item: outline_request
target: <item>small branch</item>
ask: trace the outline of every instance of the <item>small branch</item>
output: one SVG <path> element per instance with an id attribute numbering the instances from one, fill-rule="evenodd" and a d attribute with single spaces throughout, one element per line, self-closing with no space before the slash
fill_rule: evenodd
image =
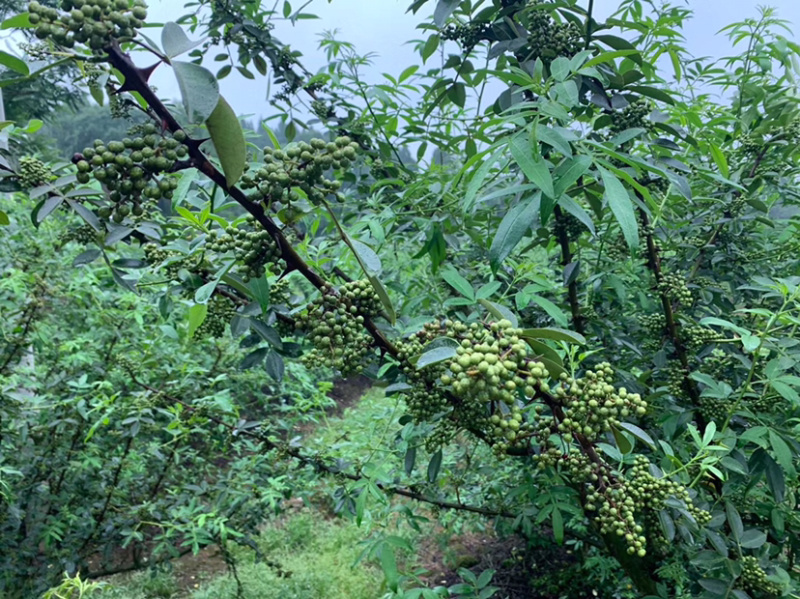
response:
<path id="1" fill-rule="evenodd" d="M 565 267 L 572 262 L 572 257 L 569 237 L 566 229 L 564 216 L 563 212 L 559 206 L 554 206 L 555 228 L 555 232 L 561 248 L 562 258 L 562 266 Z M 578 297 L 578 288 L 577 277 L 568 284 L 568 295 L 572 317 L 573 325 L 574 330 L 582 335 L 585 332 L 584 319 L 580 312 L 580 305 Z"/>

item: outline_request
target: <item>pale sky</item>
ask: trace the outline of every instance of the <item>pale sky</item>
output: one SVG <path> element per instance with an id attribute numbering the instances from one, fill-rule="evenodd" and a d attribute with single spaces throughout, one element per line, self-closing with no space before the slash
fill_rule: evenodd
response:
<path id="1" fill-rule="evenodd" d="M 313 72 L 324 65 L 324 54 L 317 49 L 319 34 L 326 30 L 339 30 L 338 38 L 354 43 L 359 54 L 376 53 L 373 69 L 366 74 L 370 83 L 378 83 L 382 72 L 398 75 L 406 66 L 419 62 L 407 40 L 426 37 L 429 33 L 414 29 L 423 17 L 405 12 L 411 0 L 315 0 L 303 11 L 317 14 L 321 19 L 299 21 L 296 27 L 280 22 L 274 32 L 280 40 L 303 52 L 303 64 Z M 673 5 L 690 7 L 696 13 L 684 30 L 688 48 L 692 55 L 721 57 L 731 53 L 731 46 L 724 34 L 715 33 L 731 22 L 758 15 L 757 7 L 763 4 L 776 7 L 779 17 L 790 21 L 796 33 L 800 28 L 800 0 L 769 0 L 764 3 L 751 0 L 672 0 Z M 239 114 L 266 115 L 271 112 L 267 102 L 267 79 L 259 76 L 256 81 L 247 80 L 235 71 L 221 82 L 221 90 Z M 183 0 L 149 0 L 151 20 L 164 22 L 175 19 L 184 13 Z M 177 86 L 168 68 L 159 70 L 153 80 L 162 96 L 172 98 L 180 97 Z M 595 9 L 598 19 L 603 19 L 617 7 L 617 0 L 596 0 Z M 431 0 L 424 8 L 429 15 L 437 1 Z M 800 35 L 785 33 L 797 42 Z M 296 0 L 291 4 L 296 7 L 303 3 Z"/>

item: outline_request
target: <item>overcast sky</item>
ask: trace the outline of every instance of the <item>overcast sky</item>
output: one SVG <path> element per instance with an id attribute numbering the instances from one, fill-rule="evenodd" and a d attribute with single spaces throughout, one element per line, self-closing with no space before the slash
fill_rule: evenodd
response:
<path id="1" fill-rule="evenodd" d="M 373 69 L 365 74 L 372 84 L 379 81 L 382 71 L 396 76 L 407 66 L 418 61 L 407 41 L 428 36 L 415 29 L 422 16 L 405 13 L 411 0 L 316 0 L 303 11 L 317 14 L 321 19 L 300 21 L 295 27 L 280 22 L 274 33 L 282 41 L 303 52 L 303 64 L 313 72 L 324 65 L 324 56 L 317 48 L 320 33 L 326 30 L 339 30 L 338 38 L 355 44 L 358 53 L 376 52 Z M 686 5 L 694 11 L 694 17 L 684 30 L 688 48 L 692 55 L 721 57 L 731 54 L 731 46 L 725 35 L 716 33 L 729 23 L 758 15 L 758 6 L 764 4 L 777 8 L 779 17 L 791 21 L 793 31 L 800 31 L 800 0 L 771 0 L 764 3 L 750 0 L 672 0 L 673 5 Z M 235 72 L 221 82 L 221 90 L 239 114 L 266 116 L 271 112 L 267 102 L 267 80 L 261 77 L 256 81 L 247 80 Z M 151 20 L 164 22 L 176 19 L 185 12 L 182 0 L 149 0 Z M 160 69 L 153 81 L 163 97 L 179 97 L 177 86 L 168 69 Z M 617 0 L 595 0 L 595 10 L 599 19 L 603 19 L 617 7 Z M 430 13 L 437 0 L 430 0 L 425 9 Z M 785 34 L 798 42 L 799 35 Z M 291 3 L 296 7 L 302 2 L 295 0 Z"/>

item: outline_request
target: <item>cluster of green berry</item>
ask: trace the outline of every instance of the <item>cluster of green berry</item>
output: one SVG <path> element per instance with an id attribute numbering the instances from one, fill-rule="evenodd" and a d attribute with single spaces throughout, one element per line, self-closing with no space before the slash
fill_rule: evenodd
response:
<path id="1" fill-rule="evenodd" d="M 101 140 L 95 140 L 93 147 L 89 147 L 72 157 L 77 169 L 77 181 L 82 184 L 89 183 L 92 177 L 104 186 L 113 205 L 100 208 L 97 214 L 102 218 L 111 218 L 119 224 L 129 215 L 141 216 L 144 212 L 142 204 L 145 199 L 158 200 L 162 198 L 171 198 L 178 184 L 177 178 L 163 175 L 159 180 L 156 175 L 171 171 L 178 159 L 188 154 L 188 147 L 182 143 L 187 140 L 184 131 L 177 131 L 172 137 L 167 133 L 159 134 L 156 126 L 150 123 L 144 126 L 145 135 L 106 143 Z"/>
<path id="2" fill-rule="evenodd" d="M 585 226 L 581 221 L 571 214 L 565 212 L 560 219 L 554 220 L 554 230 L 557 236 L 559 235 L 561 231 L 565 232 L 569 240 L 575 240 L 583 233 L 588 232 Z"/>
<path id="3" fill-rule="evenodd" d="M 612 385 L 614 372 L 609 363 L 600 363 L 594 370 L 587 370 L 582 378 L 574 379 L 567 376 L 555 389 L 555 394 L 565 409 L 565 415 L 558 424 L 558 432 L 578 434 L 590 441 L 595 441 L 604 433 L 620 425 L 622 419 L 632 416 L 643 416 L 647 409 L 647 404 L 639 394 L 629 392 L 623 387 L 617 389 Z"/>
<path id="4" fill-rule="evenodd" d="M 757 155 L 761 150 L 763 146 L 763 141 L 756 136 L 747 133 L 740 138 L 740 144 L 739 148 L 742 153 L 746 154 Z"/>
<path id="5" fill-rule="evenodd" d="M 738 580 L 741 588 L 753 597 L 757 597 L 761 596 L 772 597 L 781 595 L 782 589 L 779 585 L 768 580 L 766 573 L 759 563 L 758 559 L 753 556 L 743 556 L 741 562 L 742 572 Z"/>
<path id="6" fill-rule="evenodd" d="M 326 179 L 324 173 L 332 169 L 347 168 L 357 157 L 358 144 L 344 135 L 331 142 L 313 138 L 309 143 L 303 142 L 289 144 L 283 149 L 264 148 L 264 159 L 265 165 L 253 173 L 246 173 L 241 180 L 241 187 L 246 190 L 253 189 L 256 200 L 287 203 L 299 200 L 301 196 L 294 188 L 300 189 L 313 204 L 321 204 L 330 194 L 340 201 L 344 200 L 344 195 L 339 192 L 341 185 L 339 181 Z"/>
<path id="7" fill-rule="evenodd" d="M 280 305 L 288 308 L 291 304 L 291 285 L 289 279 L 284 277 L 271 284 L 269 291 L 270 304 L 274 306 Z"/>
<path id="8" fill-rule="evenodd" d="M 639 324 L 648 336 L 660 339 L 664 334 L 667 326 L 666 319 L 663 313 L 653 313 L 655 314 L 640 315 L 637 317 Z"/>
<path id="9" fill-rule="evenodd" d="M 652 533 L 661 529 L 658 523 L 658 512 L 664 509 L 668 500 L 677 500 L 685 506 L 686 512 L 701 528 L 711 520 L 711 514 L 707 511 L 695 506 L 686 487 L 662 476 L 656 477 L 647 458 L 643 456 L 637 456 L 629 473 L 629 478 L 626 484 L 629 495 L 633 498 L 636 511 L 644 514 L 647 527 Z M 655 472 L 661 474 L 656 467 Z"/>
<path id="10" fill-rule="evenodd" d="M 211 230 L 207 236 L 207 246 L 209 250 L 221 253 L 232 253 L 237 263 L 237 268 L 245 282 L 263 277 L 268 270 L 274 274 L 279 274 L 282 270 L 280 264 L 281 252 L 275 240 L 268 231 L 262 229 L 249 214 L 246 225 L 242 227 L 229 226 L 222 232 Z"/>
<path id="11" fill-rule="evenodd" d="M 48 39 L 65 48 L 71 48 L 76 44 L 85 44 L 96 53 L 102 52 L 114 40 L 127 40 L 134 37 L 138 28 L 142 27 L 147 16 L 147 6 L 144 0 L 80 0 L 62 0 L 63 12 L 44 6 L 34 0 L 28 4 L 29 22 L 36 27 L 35 32 L 36 37 L 43 40 Z"/>
<path id="12" fill-rule="evenodd" d="M 354 374 L 360 372 L 364 365 L 364 361 L 371 351 L 372 339 L 364 327 L 365 319 L 374 317 L 376 313 L 363 311 L 365 307 L 373 302 L 357 302 L 347 296 L 353 294 L 345 286 L 340 292 L 328 284 L 321 291 L 321 296 L 309 305 L 305 312 L 298 316 L 296 327 L 307 332 L 314 349 L 303 356 L 303 362 L 312 365 L 323 364 L 328 367 L 338 370 L 344 374 Z"/>
<path id="13" fill-rule="evenodd" d="M 613 113 L 610 128 L 611 134 L 616 134 L 631 128 L 643 128 L 649 130 L 654 126 L 649 118 L 653 110 L 652 104 L 643 98 L 637 98 L 620 111 Z"/>
<path id="14" fill-rule="evenodd" d="M 97 241 L 97 232 L 94 228 L 87 224 L 76 228 L 70 229 L 60 236 L 60 242 L 64 244 L 71 241 L 84 245 Z"/>
<path id="15" fill-rule="evenodd" d="M 203 259 L 199 255 L 191 256 L 187 255 L 175 250 L 166 250 L 153 243 L 148 243 L 143 246 L 145 261 L 152 266 L 159 265 L 163 268 L 168 279 L 172 281 L 178 281 L 180 278 L 180 271 L 185 269 L 190 272 L 195 272 L 204 265 Z"/>
<path id="16" fill-rule="evenodd" d="M 657 287 L 659 293 L 666 296 L 669 300 L 684 305 L 691 305 L 693 298 L 691 290 L 688 287 L 685 278 L 681 275 L 670 273 L 663 273 Z"/>
<path id="17" fill-rule="evenodd" d="M 208 307 L 207 314 L 202 323 L 195 332 L 195 337 L 206 337 L 219 338 L 224 335 L 226 326 L 236 313 L 236 307 L 232 300 L 216 292 L 208 302 Z"/>
<path id="18" fill-rule="evenodd" d="M 666 193 L 670 186 L 670 182 L 668 179 L 661 177 L 657 177 L 655 178 L 651 178 L 646 182 L 646 186 L 649 191 L 657 193 L 662 195 Z"/>
<path id="19" fill-rule="evenodd" d="M 710 328 L 699 325 L 692 325 L 681 329 L 681 337 L 688 348 L 694 350 L 724 338 L 718 332 Z"/>
<path id="20" fill-rule="evenodd" d="M 440 32 L 442 39 L 446 40 L 457 41 L 464 49 L 471 49 L 483 40 L 487 39 L 487 35 L 491 28 L 488 23 L 470 22 L 466 24 L 450 24 Z"/>
<path id="21" fill-rule="evenodd" d="M 687 374 L 679 363 L 675 362 L 667 367 L 666 371 L 668 388 L 671 394 L 676 398 L 686 398 L 686 378 Z"/>
<path id="22" fill-rule="evenodd" d="M 739 216 L 744 212 L 747 205 L 746 198 L 740 195 L 734 198 L 728 205 L 727 211 L 731 217 L 735 217 Z"/>
<path id="23" fill-rule="evenodd" d="M 733 356 L 727 353 L 723 350 L 719 348 L 714 348 L 702 361 L 702 368 L 704 372 L 713 378 L 719 378 L 726 374 L 729 369 L 733 364 Z"/>
<path id="24" fill-rule="evenodd" d="M 701 397 L 699 400 L 699 410 L 706 420 L 721 423 L 727 419 L 733 406 L 733 403 L 725 399 L 710 397 Z"/>
<path id="25" fill-rule="evenodd" d="M 583 31 L 573 22 L 556 22 L 542 0 L 531 0 L 522 14 L 523 22 L 528 31 L 527 45 L 523 50 L 526 60 L 534 60 L 538 58 L 548 62 L 560 56 L 571 57 L 583 49 Z"/>
<path id="26" fill-rule="evenodd" d="M 454 337 L 453 322 L 448 320 L 425 323 L 422 330 L 407 339 L 396 342 L 397 356 L 400 362 L 399 368 L 403 374 L 410 388 L 403 392 L 408 412 L 415 422 L 433 422 L 440 416 L 450 411 L 449 402 L 438 384 L 441 376 L 445 375 L 445 366 L 441 363 L 436 363 L 421 369 L 416 369 L 415 362 L 431 341 L 445 337 Z M 445 444 L 449 439 L 449 435 L 443 436 L 436 441 Z M 436 448 L 435 444 L 431 441 L 430 448 Z"/>
<path id="27" fill-rule="evenodd" d="M 40 186 L 52 181 L 55 177 L 54 173 L 44 163 L 37 159 L 32 157 L 24 157 L 19 160 L 18 180 L 21 186 L 26 189 Z"/>

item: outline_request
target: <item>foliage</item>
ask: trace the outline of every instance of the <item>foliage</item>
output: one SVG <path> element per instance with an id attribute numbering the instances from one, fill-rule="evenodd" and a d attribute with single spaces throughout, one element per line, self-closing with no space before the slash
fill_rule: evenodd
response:
<path id="1" fill-rule="evenodd" d="M 5 390 L 32 389 L 45 403 L 41 412 L 17 400 L 4 403 L 3 467 L 12 471 L 8 502 L 37 501 L 23 511 L 46 535 L 20 534 L 22 518 L 11 519 L 14 561 L 3 570 L 19 576 L 46 539 L 69 570 L 88 569 L 91 548 L 143 541 L 156 515 L 116 498 L 116 489 L 143 489 L 141 479 L 173 458 L 130 451 L 139 434 L 191 462 L 222 452 L 227 468 L 211 468 L 210 497 L 193 503 L 196 483 L 178 475 L 157 521 L 156 550 L 240 540 L 293 489 L 284 487 L 285 470 L 298 465 L 303 476 L 332 475 L 336 508 L 361 522 L 401 520 L 418 527 L 419 513 L 393 496 L 418 500 L 434 509 L 496 518 L 531 539 L 549 530 L 554 544 L 581 542 L 585 559 L 614 559 L 624 574 L 608 578 L 647 597 L 772 597 L 796 593 L 798 412 L 798 166 L 797 45 L 780 33 L 788 27 L 769 10 L 724 29 L 741 53 L 718 63 L 689 57 L 678 41 L 689 9 L 624 0 L 606 23 L 596 22 L 590 2 L 437 0 L 431 19 L 420 19 L 419 62 L 369 84 L 363 73 L 370 59 L 329 34 L 320 43 L 329 64 L 317 75 L 306 72 L 298 55 L 271 35 L 273 20 L 307 18 L 286 2 L 278 13 L 245 1 L 199 3 L 210 11 L 186 16 L 187 32 L 224 46 L 227 65 L 214 74 L 202 65 L 203 51 L 176 22 L 164 27 L 160 47 L 137 33 L 147 19 L 142 1 L 66 0 L 63 14 L 31 4 L 34 32 L 52 52 L 97 67 L 90 91 L 121 106 L 143 106 L 152 120 L 119 139 L 101 138 L 83 148 L 56 174 L 25 162 L 37 185 L 19 169 L 8 178 L 28 192 L 37 234 L 24 234 L 18 211 L 2 209 L 15 227 L 4 235 L 38 247 L 64 208 L 87 224 L 73 237 L 89 248 L 74 260 L 85 265 L 79 291 L 91 286 L 96 303 L 69 302 L 55 323 L 37 315 L 48 302 L 31 296 L 64 297 L 35 264 L 16 264 L 5 290 L 19 317 L 7 321 L 6 371 L 31 340 L 66 338 L 62 350 L 41 342 L 44 373 L 9 377 Z M 296 357 L 346 373 L 365 372 L 398 397 L 404 412 L 374 446 L 333 448 L 332 455 L 301 446 L 290 433 L 302 410 L 247 411 L 242 403 L 258 383 L 216 371 L 237 361 L 237 339 L 243 365 L 283 381 Z M 217 83 L 234 66 L 248 78 L 269 72 L 281 88 L 274 100 L 289 140 L 308 125 L 300 116 L 304 103 L 328 137 L 253 148 Z M 387 528 L 369 537 L 363 556 L 381 564 L 387 597 L 436 597 L 447 591 L 419 587 L 419 577 L 398 558 L 411 546 Z M 184 97 L 180 108 L 161 101 L 130 54 L 141 49 L 174 69 Z M 73 509 L 58 480 L 79 459 L 96 483 L 95 508 Z M 466 574 L 455 592 L 489 597 L 489 574 Z M 73 351 L 87 324 L 92 327 L 90 355 Z M 17 484 L 26 452 L 42 461 Z M 53 254 L 40 246 L 37 259 L 54 262 Z M 220 351 L 217 363 L 204 349 L 210 342 Z M 241 515 L 233 522 L 216 501 Z M 404 151 L 416 156 L 417 169 L 403 160 Z"/>

